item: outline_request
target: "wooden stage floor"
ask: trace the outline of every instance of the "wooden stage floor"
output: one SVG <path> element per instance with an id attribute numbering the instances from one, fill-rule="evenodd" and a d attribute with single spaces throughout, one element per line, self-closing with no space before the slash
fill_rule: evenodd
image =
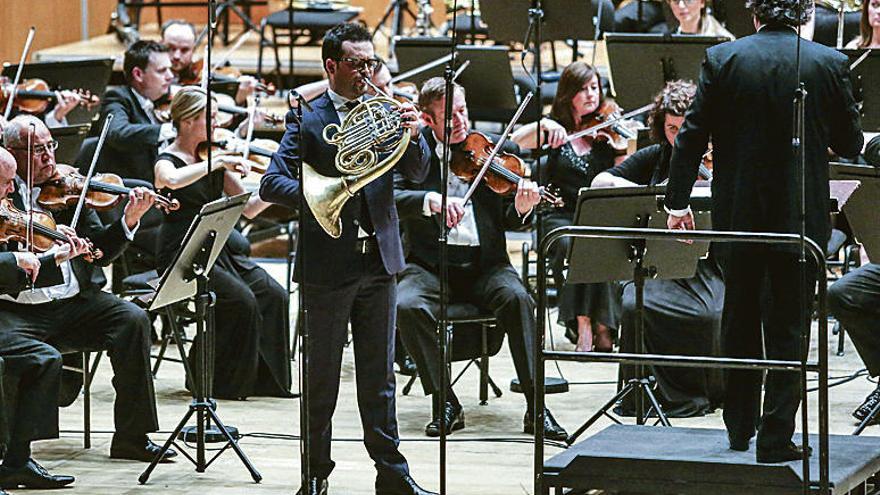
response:
<path id="1" fill-rule="evenodd" d="M 113 427 L 111 373 L 110 364 L 103 359 L 93 389 L 93 447 L 84 451 L 81 438 L 82 400 L 61 411 L 62 438 L 34 443 L 34 456 L 54 473 L 76 475 L 76 485 L 62 492 L 94 495 L 163 493 L 168 494 L 294 494 L 299 472 L 299 443 L 291 439 L 269 439 L 252 436 L 259 433 L 292 436 L 298 433 L 298 399 L 254 398 L 243 402 L 219 401 L 221 419 L 238 427 L 246 436 L 240 443 L 264 477 L 263 482 L 255 485 L 232 451 L 224 453 L 217 463 L 200 475 L 184 460 L 158 466 L 146 486 L 139 486 L 136 481 L 146 464 L 108 459 L 109 444 Z M 448 493 L 457 495 L 524 494 L 532 493 L 532 436 L 523 434 L 520 426 L 526 405 L 522 397 L 507 390 L 514 372 L 507 346 L 490 361 L 493 378 L 505 390 L 502 398 L 491 397 L 487 406 L 478 406 L 478 375 L 470 369 L 456 389 L 464 404 L 467 427 L 451 436 L 448 451 Z M 338 464 L 330 480 L 331 493 L 351 495 L 373 494 L 374 468 L 360 440 L 362 436 L 355 398 L 353 354 L 350 348 L 345 350 L 340 398 L 334 421 L 333 457 Z M 599 364 L 561 363 L 562 372 L 572 384 L 570 393 L 548 396 L 548 404 L 560 423 L 571 432 L 614 393 L 617 366 Z M 398 374 L 398 414 L 403 453 L 408 457 L 414 477 L 427 488 L 438 489 L 438 443 L 423 436 L 423 427 L 429 419 L 430 403 L 415 386 L 411 396 L 400 396 L 403 380 Z M 183 387 L 183 367 L 173 362 L 164 362 L 156 380 L 160 422 L 164 434 L 153 434 L 154 441 L 162 441 L 186 411 L 190 399 Z M 831 433 L 848 435 L 854 427 L 850 413 L 874 386 L 863 377 L 831 389 Z M 846 376 L 864 367 L 849 342 L 844 357 L 830 356 L 831 377 Z M 702 418 L 671 420 L 674 426 L 723 428 L 719 411 Z M 284 264 L 264 264 L 278 280 L 283 282 Z M 560 348 L 572 349 L 557 327 L 553 337 Z M 611 422 L 604 419 L 588 433 L 595 434 Z M 871 426 L 864 435 L 878 435 L 880 429 Z M 509 243 L 514 255 L 522 240 Z M 556 447 L 547 448 L 548 457 L 561 451 Z M 550 363 L 547 375 L 556 375 L 556 368 Z M 33 494 L 62 493 L 30 490 Z M 815 409 L 815 394 L 811 395 L 811 405 Z"/>

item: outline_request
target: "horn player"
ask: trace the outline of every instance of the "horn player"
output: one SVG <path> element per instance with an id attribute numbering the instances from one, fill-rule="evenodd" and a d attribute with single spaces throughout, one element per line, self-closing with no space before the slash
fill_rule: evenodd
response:
<path id="1" fill-rule="evenodd" d="M 377 468 L 375 487 L 378 495 L 431 495 L 412 479 L 406 460 L 400 451 L 395 407 L 394 358 L 396 289 L 395 275 L 405 267 L 391 174 L 385 173 L 365 186 L 346 202 L 340 213 L 341 235 L 334 237 L 325 232 L 309 208 L 302 208 L 294 278 L 302 286 L 309 338 L 307 368 L 309 401 L 308 414 L 311 443 L 309 469 L 311 479 L 306 480 L 301 495 L 327 493 L 327 479 L 334 466 L 331 456 L 331 420 L 339 389 L 341 359 L 350 320 L 357 373 L 357 397 L 363 423 L 366 448 Z M 325 126 L 343 123 L 350 111 L 365 100 L 368 80 L 377 64 L 370 32 L 358 24 L 341 24 L 328 31 L 323 40 L 322 61 L 329 80 L 329 90 L 311 103 L 312 110 L 305 111 L 300 122 L 291 113 L 281 144 L 261 182 L 260 195 L 268 201 L 299 209 L 301 193 L 301 162 L 305 162 L 320 175 L 334 177 L 341 176 L 335 165 L 338 148 L 327 143 L 322 136 Z M 413 105 L 402 105 L 399 110 L 402 124 L 411 137 L 396 165 L 396 169 L 411 181 L 422 182 L 427 174 L 430 149 L 418 130 L 418 115 Z"/>

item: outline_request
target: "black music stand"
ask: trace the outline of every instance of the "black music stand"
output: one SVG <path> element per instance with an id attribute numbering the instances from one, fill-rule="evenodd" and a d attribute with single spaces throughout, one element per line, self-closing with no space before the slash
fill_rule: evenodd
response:
<path id="1" fill-rule="evenodd" d="M 113 58 L 87 58 L 80 60 L 36 62 L 25 64 L 22 73 L 22 79 L 37 78 L 45 80 L 52 90 L 60 88 L 69 89 L 80 89 L 89 91 L 93 95 L 103 97 L 106 88 L 111 78 L 113 67 Z M 97 105 L 90 109 L 80 106 L 72 110 L 67 116 L 68 125 L 90 123 L 100 110 Z M 2 75 L 13 79 L 17 66 L 4 63 Z"/>
<path id="2" fill-rule="evenodd" d="M 676 241 L 624 239 L 598 239 L 572 238 L 566 283 L 596 283 L 626 280 L 634 280 L 636 299 L 636 312 L 634 336 L 636 354 L 644 354 L 644 284 L 647 279 L 674 279 L 694 277 L 698 261 L 708 253 L 708 243 L 684 244 Z M 666 229 L 667 214 L 657 205 L 665 193 L 665 186 L 641 186 L 628 188 L 582 189 L 578 199 L 574 225 L 601 227 L 630 227 Z M 671 426 L 653 391 L 655 380 L 644 375 L 643 366 L 635 365 L 635 376 L 565 441 L 569 446 L 602 416 L 607 416 L 616 422 L 621 423 L 607 412 L 632 391 L 636 393 L 636 416 L 638 425 L 644 425 L 652 409 L 663 426 Z M 706 228 L 708 215 L 695 212 L 695 220 L 698 228 Z M 646 395 L 652 407 L 646 412 L 644 400 Z"/>
<path id="3" fill-rule="evenodd" d="M 59 163 L 74 164 L 79 153 L 83 142 L 89 133 L 91 126 L 90 124 L 80 124 L 51 128 L 52 137 L 60 143 L 55 153 L 56 161 Z"/>
<path id="4" fill-rule="evenodd" d="M 457 80 L 468 92 L 469 112 L 472 119 L 477 121 L 508 122 L 517 109 L 519 100 L 516 92 L 508 48 L 500 46 L 457 45 L 459 64 L 470 63 Z M 443 57 L 449 53 L 451 38 L 399 37 L 396 41 L 396 56 L 399 74 Z M 445 64 L 427 70 L 407 80 L 420 85 L 429 78 L 443 76 Z"/>
<path id="5" fill-rule="evenodd" d="M 204 205 L 198 215 L 193 221 L 172 263 L 162 276 L 159 286 L 148 309 L 153 311 L 174 303 L 190 299 L 194 300 L 196 311 L 197 337 L 199 341 L 196 372 L 191 380 L 193 397 L 188 410 L 139 479 L 139 484 L 145 484 L 152 472 L 176 439 L 196 442 L 196 459 L 178 446 L 181 453 L 196 466 L 196 472 L 202 472 L 227 449 L 231 447 L 248 470 L 256 484 L 263 478 L 237 443 L 238 431 L 222 423 L 216 411 L 217 404 L 211 397 L 213 377 L 214 321 L 213 307 L 216 295 L 208 288 L 209 273 L 246 205 L 250 192 L 232 197 L 223 198 Z M 206 441 L 226 441 L 210 460 L 206 460 Z M 193 414 L 197 415 L 195 427 L 185 427 Z"/>
<path id="6" fill-rule="evenodd" d="M 880 51 L 873 50 L 864 60 L 860 61 L 856 67 L 852 69 L 852 76 L 853 90 L 856 100 L 862 102 L 861 111 L 861 123 L 863 131 L 874 132 L 880 132 Z M 864 54 L 865 49 L 848 49 L 840 51 L 849 57 L 852 64 Z"/>
<path id="7" fill-rule="evenodd" d="M 862 182 L 859 186 L 846 201 L 840 210 L 845 214 L 854 235 L 871 260 L 880 260 L 880 229 L 877 229 L 877 206 L 880 202 L 880 168 L 868 165 L 839 163 L 831 163 L 830 176 L 832 180 L 856 180 Z"/>
<path id="8" fill-rule="evenodd" d="M 592 1 L 586 0 L 542 0 L 543 15 L 541 28 L 543 41 L 564 40 L 574 40 L 575 51 L 577 46 L 577 40 L 592 40 L 595 36 L 595 23 L 581 21 L 586 19 L 593 20 L 596 14 Z M 500 42 L 522 42 L 529 25 L 529 18 L 527 14 L 532 6 L 532 0 L 483 0 L 480 4 L 481 19 L 488 25 L 490 39 Z"/>
<path id="9" fill-rule="evenodd" d="M 617 103 L 624 108 L 636 108 L 651 102 L 658 91 L 662 89 L 666 82 L 679 79 L 684 79 L 696 82 L 699 78 L 701 65 L 707 48 L 729 40 L 723 37 L 669 34 L 651 34 L 607 33 L 605 37 L 612 83 Z"/>

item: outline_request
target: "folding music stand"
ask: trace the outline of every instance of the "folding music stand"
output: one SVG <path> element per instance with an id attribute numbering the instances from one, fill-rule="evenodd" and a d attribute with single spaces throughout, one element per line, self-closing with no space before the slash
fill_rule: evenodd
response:
<path id="1" fill-rule="evenodd" d="M 611 75 L 611 82 L 617 103 L 624 108 L 636 108 L 649 103 L 669 80 L 684 79 L 696 82 L 699 77 L 701 64 L 705 56 L 705 50 L 717 44 L 729 40 L 724 37 L 666 34 L 607 33 L 605 37 Z"/>
<path id="2" fill-rule="evenodd" d="M 626 280 L 634 280 L 636 300 L 636 313 L 634 333 L 635 353 L 644 353 L 644 286 L 646 279 L 676 279 L 693 277 L 696 272 L 698 260 L 708 253 L 708 243 L 685 244 L 675 241 L 632 239 L 597 239 L 573 238 L 568 257 L 567 283 L 595 283 Z M 657 206 L 665 193 L 665 186 L 642 186 L 627 188 L 582 189 L 577 201 L 574 224 L 578 226 L 611 227 L 632 227 L 665 229 L 667 214 Z M 636 416 L 638 425 L 643 425 L 651 411 L 646 412 L 643 398 L 647 397 L 661 424 L 671 426 L 653 391 L 654 377 L 646 377 L 642 366 L 637 365 L 632 379 L 565 441 L 569 446 L 593 424 L 604 415 L 620 423 L 607 412 L 619 401 L 632 392 L 636 393 Z M 709 220 L 708 214 L 695 212 L 695 221 L 698 229 L 705 229 Z"/>
<path id="3" fill-rule="evenodd" d="M 595 25 L 592 21 L 597 14 L 590 0 L 542 0 L 543 15 L 541 28 L 543 41 L 566 40 L 592 40 L 595 36 Z M 483 0 L 480 4 L 480 12 L 482 19 L 488 26 L 490 39 L 503 43 L 514 42 L 522 42 L 529 25 L 528 12 L 533 5 L 533 0 Z M 587 19 L 591 22 L 580 22 Z"/>
<path id="4" fill-rule="evenodd" d="M 862 102 L 861 113 L 862 130 L 870 132 L 880 132 L 880 83 L 880 51 L 874 50 L 852 70 L 852 76 L 853 90 L 856 100 Z M 865 49 L 848 49 L 840 51 L 849 56 L 851 64 L 864 54 Z"/>
<path id="5" fill-rule="evenodd" d="M 224 425 L 216 411 L 217 404 L 211 397 L 213 377 L 214 320 L 213 307 L 215 296 L 208 286 L 209 273 L 246 205 L 250 192 L 222 199 L 204 205 L 192 223 L 172 263 L 162 276 L 159 286 L 148 310 L 153 311 L 171 304 L 189 299 L 194 301 L 196 309 L 197 337 L 199 341 L 197 372 L 190 382 L 193 386 L 193 399 L 187 412 L 143 473 L 139 476 L 139 483 L 145 484 L 153 470 L 177 438 L 196 442 L 196 458 L 191 457 L 184 449 L 180 449 L 181 453 L 196 466 L 196 472 L 202 472 L 227 449 L 231 447 L 248 470 L 256 483 L 263 478 L 237 443 L 238 434 L 236 429 Z M 207 461 L 205 444 L 208 438 L 225 440 L 226 445 Z M 196 426 L 185 428 L 192 415 L 196 414 Z"/>
<path id="6" fill-rule="evenodd" d="M 36 62 L 25 64 L 22 73 L 22 79 L 38 78 L 46 81 L 51 89 L 63 88 L 68 89 L 80 89 L 89 91 L 93 95 L 102 96 L 111 78 L 113 67 L 113 58 L 87 58 L 78 60 L 62 61 Z M 67 115 L 68 124 L 79 124 L 90 123 L 100 110 L 97 105 L 89 109 L 80 106 L 74 109 Z M 17 66 L 4 63 L 2 75 L 13 79 Z"/>
<path id="7" fill-rule="evenodd" d="M 880 201 L 880 168 L 868 165 L 837 163 L 831 163 L 830 178 L 836 180 L 857 180 L 862 183 L 852 194 L 841 208 L 856 238 L 871 260 L 880 260 L 880 229 L 877 229 L 877 206 Z"/>
<path id="8" fill-rule="evenodd" d="M 88 135 L 91 125 L 87 123 L 83 124 L 73 125 L 51 128 L 52 137 L 60 143 L 55 153 L 57 163 L 75 164 L 74 163 L 79 153 L 83 142 Z"/>
<path id="9" fill-rule="evenodd" d="M 496 122 L 507 122 L 518 107 L 518 102 L 508 48 L 501 46 L 489 46 L 457 45 L 459 64 L 471 62 L 456 81 L 467 90 L 470 116 L 474 120 Z M 449 53 L 451 38 L 400 37 L 396 39 L 396 54 L 398 65 L 398 72 L 404 72 L 441 58 Z M 443 75 L 445 63 L 417 75 L 407 80 L 420 85 L 429 78 Z"/>

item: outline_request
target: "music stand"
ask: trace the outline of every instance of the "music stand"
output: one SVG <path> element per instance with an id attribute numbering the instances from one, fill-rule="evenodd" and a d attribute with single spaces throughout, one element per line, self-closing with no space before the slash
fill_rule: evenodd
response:
<path id="1" fill-rule="evenodd" d="M 853 86 L 853 90 L 856 100 L 862 102 L 861 112 L 861 120 L 862 130 L 870 132 L 880 132 L 880 92 L 880 52 L 873 49 L 870 54 L 853 69 L 851 78 Z M 840 51 L 849 57 L 851 64 L 864 54 L 865 49 L 846 49 Z"/>
<path id="2" fill-rule="evenodd" d="M 832 180 L 857 180 L 862 183 L 852 194 L 844 204 L 841 210 L 845 215 L 854 235 L 871 260 L 880 260 L 880 229 L 877 229 L 877 214 L 876 210 L 880 196 L 880 168 L 866 165 L 839 163 L 831 163 L 830 176 Z"/>
<path id="3" fill-rule="evenodd" d="M 93 95 L 103 97 L 106 88 L 111 78 L 114 62 L 112 58 L 86 58 L 77 60 L 63 61 L 36 62 L 25 64 L 23 68 L 22 79 L 37 78 L 46 81 L 51 89 L 80 89 L 89 91 Z M 97 105 L 90 109 L 80 106 L 73 109 L 67 116 L 68 125 L 90 123 L 100 110 Z M 11 78 L 14 76 L 17 66 L 4 63 L 1 75 Z"/>
<path id="4" fill-rule="evenodd" d="M 470 115 L 473 120 L 494 122 L 507 122 L 513 115 L 518 105 L 518 99 L 511 67 L 508 47 L 494 46 L 457 45 L 459 64 L 470 62 L 469 66 L 458 76 L 457 82 L 465 88 L 468 94 L 468 106 Z M 396 39 L 396 53 L 399 74 L 441 58 L 449 53 L 451 38 L 400 37 Z M 420 86 L 426 79 L 443 76 L 445 63 L 406 79 Z"/>
<path id="5" fill-rule="evenodd" d="M 644 354 L 644 286 L 646 279 L 676 279 L 693 277 L 696 272 L 698 260 L 708 253 L 708 243 L 685 244 L 677 241 L 630 239 L 597 239 L 573 238 L 569 253 L 566 283 L 596 283 L 626 280 L 633 280 L 635 289 L 636 315 L 634 329 L 635 353 Z M 632 227 L 665 229 L 667 214 L 657 206 L 665 193 L 665 186 L 641 186 L 625 188 L 582 189 L 577 201 L 574 225 L 602 227 Z M 665 426 L 671 426 L 653 391 L 654 378 L 644 376 L 643 366 L 635 365 L 635 376 L 565 441 L 569 446 L 603 415 L 611 417 L 608 412 L 619 401 L 632 392 L 636 393 L 636 417 L 638 425 L 644 425 L 650 412 L 645 410 L 644 397 L 648 398 L 659 422 Z M 699 229 L 705 229 L 709 216 L 695 211 L 695 223 Z"/>
<path id="6" fill-rule="evenodd" d="M 89 133 L 91 125 L 86 122 L 85 124 L 71 125 L 52 128 L 51 131 L 52 136 L 59 144 L 58 148 L 55 153 L 56 161 L 60 163 L 74 164 L 79 153 L 83 142 Z"/>
<path id="7" fill-rule="evenodd" d="M 755 29 L 752 11 L 746 7 L 745 2 L 738 0 L 714 0 L 713 3 L 715 17 L 724 24 L 725 28 L 731 33 L 738 38 L 750 35 L 756 33 Z"/>
<path id="8" fill-rule="evenodd" d="M 592 21 L 597 14 L 591 1 L 579 0 L 542 0 L 543 14 L 541 28 L 543 41 L 566 40 L 575 40 L 574 46 L 576 51 L 577 40 L 592 40 L 595 36 L 595 25 Z M 481 17 L 488 27 L 490 39 L 504 43 L 515 41 L 521 43 L 529 25 L 529 17 L 525 15 L 532 7 L 532 0 L 483 0 L 480 4 Z M 574 22 L 574 21 L 588 18 L 592 22 Z"/>
<path id="9" fill-rule="evenodd" d="M 701 64 L 705 56 L 705 50 L 719 43 L 729 41 L 724 37 L 666 34 L 607 33 L 605 37 L 610 69 L 612 88 L 618 104 L 624 108 L 637 108 L 653 100 L 656 93 L 662 89 L 666 82 L 679 79 L 684 79 L 696 82 L 699 78 Z"/>
<path id="10" fill-rule="evenodd" d="M 198 346 L 197 372 L 190 382 L 193 386 L 193 398 L 188 410 L 139 479 L 139 484 L 145 484 L 153 470 L 177 438 L 187 441 L 195 436 L 196 452 L 195 459 L 178 446 L 182 454 L 195 465 L 197 472 L 202 472 L 228 448 L 232 448 L 250 473 L 254 481 L 258 483 L 262 477 L 237 443 L 237 429 L 234 436 L 216 413 L 216 402 L 210 398 L 212 389 L 214 322 L 213 307 L 215 296 L 208 286 L 209 273 L 246 205 L 250 192 L 232 197 L 223 198 L 204 205 L 192 223 L 172 263 L 162 276 L 159 286 L 148 310 L 153 311 L 174 303 L 190 299 L 195 302 Z M 206 460 L 205 439 L 209 437 L 221 438 L 227 442 L 210 460 Z M 185 429 L 186 423 L 196 414 L 196 426 Z"/>

